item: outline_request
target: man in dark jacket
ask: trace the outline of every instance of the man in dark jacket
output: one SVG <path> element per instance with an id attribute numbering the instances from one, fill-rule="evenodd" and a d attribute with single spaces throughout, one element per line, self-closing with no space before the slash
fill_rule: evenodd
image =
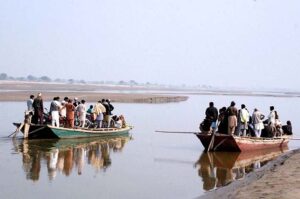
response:
<path id="1" fill-rule="evenodd" d="M 210 101 L 209 106 L 206 110 L 205 115 L 206 113 L 206 118 L 210 120 L 211 120 L 211 127 L 213 131 L 214 132 L 215 132 L 217 127 L 218 111 L 216 107 L 214 107 L 214 103 L 212 101 L 211 103 Z"/>
<path id="2" fill-rule="evenodd" d="M 43 108 L 44 110 L 43 103 L 42 94 L 40 93 L 38 93 L 38 96 L 34 99 L 33 104 L 34 114 L 32 120 L 33 123 L 38 124 L 43 124 Z"/>
<path id="3" fill-rule="evenodd" d="M 108 126 L 107 126 L 109 129 L 110 125 L 112 116 L 112 112 L 114 109 L 114 107 L 111 103 L 109 99 L 106 99 L 107 107 L 106 117 Z"/>

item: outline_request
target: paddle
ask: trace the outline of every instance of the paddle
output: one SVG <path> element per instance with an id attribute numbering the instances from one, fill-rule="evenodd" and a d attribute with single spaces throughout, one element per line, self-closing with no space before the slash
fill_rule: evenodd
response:
<path id="1" fill-rule="evenodd" d="M 212 148 L 214 144 L 215 134 L 216 130 L 215 130 L 211 128 L 212 133 L 211 138 L 207 151 L 209 152 Z M 218 127 L 220 123 L 220 121 L 217 121 L 216 127 Z"/>
<path id="2" fill-rule="evenodd" d="M 41 130 L 47 127 L 45 126 L 43 126 L 30 132 L 29 133 L 28 135 L 36 133 L 36 132 Z"/>
<path id="3" fill-rule="evenodd" d="M 211 151 L 212 148 L 214 144 L 215 132 L 213 131 L 212 133 L 210 142 L 208 147 L 207 152 Z"/>
<path id="4" fill-rule="evenodd" d="M 16 128 L 16 130 L 12 133 L 10 135 L 8 135 L 9 138 L 11 136 L 14 135 L 13 137 L 15 137 L 20 130 L 23 127 L 24 123 L 21 124 L 20 126 Z M 15 134 L 15 135 L 14 135 Z"/>

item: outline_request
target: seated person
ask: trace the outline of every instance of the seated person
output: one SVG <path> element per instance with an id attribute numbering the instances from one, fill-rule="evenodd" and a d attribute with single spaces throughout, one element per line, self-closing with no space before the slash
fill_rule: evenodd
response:
<path id="1" fill-rule="evenodd" d="M 123 120 L 121 116 L 122 116 L 122 114 L 119 118 L 117 115 L 113 115 L 115 116 L 112 116 L 111 125 L 111 127 L 118 128 L 122 128 L 123 126 Z"/>
<path id="2" fill-rule="evenodd" d="M 201 132 L 205 133 L 209 133 L 211 132 L 211 128 L 212 120 L 206 117 L 203 121 L 202 123 L 201 121 L 199 128 Z"/>
<path id="3" fill-rule="evenodd" d="M 293 134 L 292 131 L 292 126 L 291 121 L 287 121 L 286 125 L 283 125 L 282 128 L 284 134 L 288 135 L 292 135 Z"/>
<path id="4" fill-rule="evenodd" d="M 122 115 L 120 115 L 119 118 L 121 120 L 122 124 L 122 128 L 124 128 L 128 125 L 127 124 L 125 120 L 125 117 Z"/>

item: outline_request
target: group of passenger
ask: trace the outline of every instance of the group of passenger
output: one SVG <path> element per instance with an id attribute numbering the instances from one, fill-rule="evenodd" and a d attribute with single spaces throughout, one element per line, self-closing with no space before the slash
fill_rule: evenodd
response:
<path id="1" fill-rule="evenodd" d="M 76 126 L 81 127 L 108 128 L 112 127 L 119 128 L 125 127 L 126 125 L 125 119 L 123 115 L 117 116 L 112 114 L 114 107 L 109 99 L 104 99 L 100 100 L 94 105 L 90 105 L 89 109 L 86 108 L 86 101 L 83 99 L 79 101 L 77 97 L 73 99 L 66 97 L 60 102 L 60 97 L 54 97 L 50 104 L 50 109 L 48 113 L 44 113 L 44 107 L 43 103 L 42 94 L 38 93 L 37 97 L 35 99 L 34 95 L 30 95 L 30 97 L 27 101 L 27 107 L 29 112 L 33 112 L 31 123 L 38 124 L 51 123 L 52 126 L 60 127 L 61 126 L 70 128 L 74 128 Z"/>
<path id="2" fill-rule="evenodd" d="M 210 102 L 208 107 L 205 112 L 206 117 L 202 123 L 200 123 L 200 130 L 207 133 L 219 131 L 217 132 L 219 133 L 240 136 L 266 137 L 274 137 L 284 135 L 282 134 L 291 135 L 292 133 L 292 125 L 290 121 L 287 121 L 286 125 L 282 125 L 277 111 L 275 110 L 274 106 L 270 106 L 270 112 L 266 120 L 264 115 L 255 107 L 251 116 L 245 104 L 242 104 L 240 109 L 238 110 L 234 101 L 232 101 L 229 107 L 223 107 L 219 110 L 215 107 L 213 102 Z"/>

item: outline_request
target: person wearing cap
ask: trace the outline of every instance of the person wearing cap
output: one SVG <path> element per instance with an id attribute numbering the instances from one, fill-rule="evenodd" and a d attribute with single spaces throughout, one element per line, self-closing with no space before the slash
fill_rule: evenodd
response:
<path id="1" fill-rule="evenodd" d="M 43 103 L 42 94 L 40 93 L 39 92 L 37 96 L 34 100 L 32 105 L 34 110 L 34 114 L 32 120 L 33 123 L 38 124 L 43 124 L 43 109 L 44 111 Z"/>
<path id="2" fill-rule="evenodd" d="M 75 97 L 74 100 L 73 104 L 76 108 L 79 104 L 79 102 L 77 97 Z"/>
<path id="3" fill-rule="evenodd" d="M 233 135 L 235 131 L 235 129 L 237 125 L 237 112 L 238 112 L 235 106 L 235 102 L 233 101 L 232 101 L 229 107 L 228 106 L 226 113 L 227 111 L 228 119 L 228 133 L 229 135 Z"/>

